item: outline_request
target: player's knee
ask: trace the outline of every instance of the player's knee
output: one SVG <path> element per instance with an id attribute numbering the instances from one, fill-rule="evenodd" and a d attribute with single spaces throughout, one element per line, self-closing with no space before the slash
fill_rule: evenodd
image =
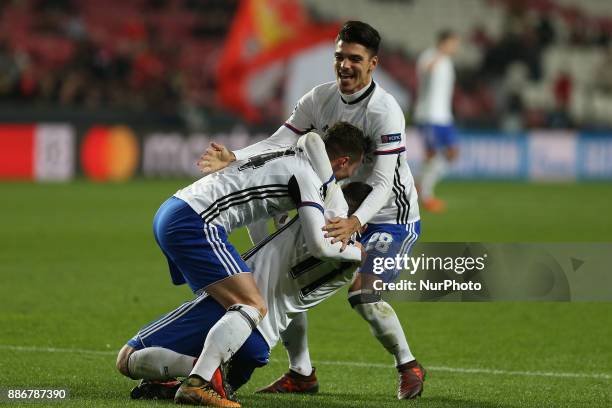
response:
<path id="1" fill-rule="evenodd" d="M 131 378 L 129 371 L 128 363 L 130 355 L 136 350 L 134 348 L 126 344 L 121 349 L 118 354 L 116 362 L 116 367 L 119 372 L 123 375 Z"/>
<path id="2" fill-rule="evenodd" d="M 251 306 L 257 309 L 262 319 L 265 317 L 268 311 L 267 306 L 265 302 L 261 296 L 256 296 L 251 302 L 250 306 Z"/>
<path id="3" fill-rule="evenodd" d="M 264 317 L 268 310 L 262 302 L 262 305 L 244 304 L 237 303 L 231 306 L 227 310 L 227 312 L 239 312 L 254 330 Z"/>
<path id="4" fill-rule="evenodd" d="M 263 319 L 266 315 L 268 311 L 266 306 L 265 305 L 261 305 L 263 306 L 257 307 L 257 308 L 262 318 Z"/>
<path id="5" fill-rule="evenodd" d="M 261 318 L 260 320 L 264 318 L 266 315 L 268 311 L 267 307 L 263 299 L 259 299 L 248 305 L 254 308 L 258 311 Z"/>
<path id="6" fill-rule="evenodd" d="M 306 312 L 303 312 L 296 315 L 296 316 L 290 323 L 291 330 L 297 335 L 303 336 L 307 333 L 308 323 L 307 324 Z"/>
<path id="7" fill-rule="evenodd" d="M 349 293 L 348 302 L 354 310 L 359 305 L 376 303 L 381 301 L 382 299 L 380 292 L 372 290 L 363 289 L 353 292 Z"/>
<path id="8" fill-rule="evenodd" d="M 258 311 L 262 319 L 267 313 L 267 306 L 261 295 L 258 293 L 252 293 L 248 294 L 235 294 L 230 304 L 235 305 L 245 305 L 255 309 Z"/>

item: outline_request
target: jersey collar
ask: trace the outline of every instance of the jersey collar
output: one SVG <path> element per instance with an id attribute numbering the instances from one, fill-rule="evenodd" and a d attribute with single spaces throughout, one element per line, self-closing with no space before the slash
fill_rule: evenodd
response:
<path id="1" fill-rule="evenodd" d="M 365 87 L 361 90 L 350 95 L 347 95 L 340 92 L 340 97 L 343 103 L 350 105 L 356 104 L 368 97 L 373 91 L 376 85 L 373 80 L 369 85 Z"/>

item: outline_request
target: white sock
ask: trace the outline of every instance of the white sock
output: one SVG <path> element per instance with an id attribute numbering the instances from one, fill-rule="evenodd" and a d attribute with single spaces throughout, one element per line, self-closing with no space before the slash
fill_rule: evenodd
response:
<path id="1" fill-rule="evenodd" d="M 166 380 L 171 378 L 188 376 L 192 368 L 196 358 L 178 353 L 169 349 L 158 347 L 150 347 L 133 352 L 128 359 L 128 368 L 131 378 L 135 379 L 156 380 Z"/>
<path id="2" fill-rule="evenodd" d="M 287 351 L 291 370 L 305 376 L 312 374 L 312 366 L 309 353 L 307 335 L 307 315 L 305 311 L 296 315 L 284 332 L 280 334 L 284 346 Z"/>
<path id="3" fill-rule="evenodd" d="M 258 310 L 254 307 L 242 304 L 237 304 L 230 307 L 225 314 L 210 330 L 205 340 L 203 350 L 198 360 L 190 373 L 198 375 L 207 381 L 210 381 L 216 369 L 223 363 L 228 361 L 231 357 L 244 343 L 262 318 Z"/>
<path id="4" fill-rule="evenodd" d="M 434 197 L 434 193 L 435 187 L 439 181 L 445 174 L 447 166 L 447 159 L 441 154 L 437 154 L 426 163 L 424 167 L 421 179 L 420 193 L 420 197 L 424 200 Z"/>
<path id="5" fill-rule="evenodd" d="M 415 360 L 411 352 L 401 325 L 393 308 L 386 301 L 379 301 L 375 303 L 365 303 L 355 305 L 354 309 L 368 322 L 372 333 L 384 347 L 386 350 L 394 356 L 396 362 L 396 366 Z"/>

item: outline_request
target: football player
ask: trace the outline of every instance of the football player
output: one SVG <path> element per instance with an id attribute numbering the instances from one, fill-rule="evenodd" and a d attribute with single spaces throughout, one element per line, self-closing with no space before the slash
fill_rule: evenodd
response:
<path id="1" fill-rule="evenodd" d="M 314 211 L 322 212 L 326 186 L 315 173 L 306 155 L 299 146 L 268 151 L 234 163 L 221 171 L 204 177 L 176 193 L 161 206 L 154 219 L 154 232 L 156 240 L 167 260 L 174 285 L 187 283 L 195 294 L 207 293 L 227 311 L 209 328 L 200 357 L 188 377 L 177 392 L 175 401 L 184 403 L 225 404 L 229 402 L 217 393 L 210 383 L 218 367 L 240 348 L 267 312 L 266 305 L 259 292 L 250 270 L 226 237 L 234 229 L 297 207 L 299 212 Z M 362 162 L 364 152 L 363 133 L 348 123 L 341 122 L 333 125 L 326 134 L 325 149 L 336 179 L 342 179 L 351 176 Z M 336 256 L 349 260 L 361 259 L 360 250 L 353 245 Z M 152 331 L 175 318 L 180 311 L 153 324 Z M 331 246 L 323 239 L 322 251 Z"/>
<path id="2" fill-rule="evenodd" d="M 349 302 L 353 309 L 367 321 L 373 334 L 389 353 L 393 355 L 399 376 L 398 399 L 411 399 L 421 394 L 425 372 L 411 352 L 399 320 L 391 306 L 382 300 L 380 293 L 373 288 L 373 282 L 380 277 L 373 274 L 374 258 L 404 256 L 412 239 L 420 234 L 420 219 L 417 195 L 413 178 L 405 157 L 406 143 L 404 115 L 395 99 L 375 82 L 372 76 L 378 64 L 379 34 L 373 27 L 361 21 L 348 21 L 341 28 L 336 38 L 334 58 L 335 81 L 317 86 L 299 100 L 291 116 L 270 138 L 232 153 L 222 145 L 212 143 L 202 157 L 199 166 L 202 171 L 209 173 L 219 170 L 236 160 L 241 160 L 269 148 L 294 144 L 299 136 L 311 131 L 323 134 L 336 121 L 347 121 L 362 130 L 373 148 L 367 153 L 364 164 L 350 181 L 363 181 L 372 186 L 371 192 L 351 217 L 335 217 L 326 225 L 327 235 L 337 241 L 347 242 L 350 237 L 368 223 L 360 241 L 368 255 L 349 291 Z M 269 387 L 267 391 L 302 392 L 317 382 L 310 360 L 306 337 L 306 315 L 299 318 L 300 324 L 293 324 L 283 337 L 289 355 L 290 371 Z M 381 276 L 387 282 L 399 276 L 399 270 L 393 268 L 385 271 Z M 321 179 L 332 172 L 329 166 L 321 171 L 315 166 Z M 300 384 L 303 379 L 306 385 Z"/>

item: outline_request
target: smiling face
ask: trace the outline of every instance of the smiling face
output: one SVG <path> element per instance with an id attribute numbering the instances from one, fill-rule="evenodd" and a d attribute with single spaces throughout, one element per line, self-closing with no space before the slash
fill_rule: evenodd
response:
<path id="1" fill-rule="evenodd" d="M 370 83 L 373 72 L 378 62 L 378 56 L 371 56 L 367 48 L 360 44 L 345 42 L 340 40 L 336 42 L 334 67 L 338 86 L 341 92 L 348 95 L 352 94 L 360 90 Z"/>

